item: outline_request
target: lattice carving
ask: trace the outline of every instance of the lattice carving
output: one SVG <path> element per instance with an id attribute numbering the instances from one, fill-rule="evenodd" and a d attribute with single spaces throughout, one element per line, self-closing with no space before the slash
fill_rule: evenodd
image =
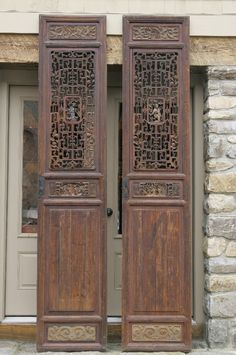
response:
<path id="1" fill-rule="evenodd" d="M 50 183 L 50 194 L 51 196 L 72 197 L 96 197 L 96 183 L 83 181 L 78 181 L 80 182 L 54 182 Z"/>
<path id="2" fill-rule="evenodd" d="M 96 25 L 81 25 L 83 24 L 77 25 L 56 25 L 50 24 L 52 25 L 49 25 L 48 33 L 49 39 L 54 39 L 61 40 L 59 39 L 68 40 L 96 40 L 97 33 L 96 32 Z"/>
<path id="3" fill-rule="evenodd" d="M 95 168 L 95 92 L 95 55 L 94 51 L 73 51 L 51 51 L 51 119 L 50 152 L 50 168 L 54 170 L 79 169 L 83 169 L 90 170 Z"/>
<path id="4" fill-rule="evenodd" d="M 180 185 L 179 183 L 175 183 L 169 182 L 171 183 L 161 182 L 137 182 L 139 183 L 134 183 L 134 194 L 135 196 L 154 197 L 169 197 L 167 198 L 176 197 L 180 197 Z"/>
<path id="5" fill-rule="evenodd" d="M 133 325 L 132 326 L 132 340 L 138 342 L 170 342 L 168 341 L 176 342 L 180 342 L 182 339 L 182 326 L 178 324 L 135 324 Z"/>
<path id="6" fill-rule="evenodd" d="M 157 24 L 153 25 L 134 25 L 133 28 L 133 40 L 143 40 L 164 41 L 174 41 L 179 40 L 179 34 L 180 36 L 179 27 L 177 26 L 170 25 L 164 24 Z"/>
<path id="7" fill-rule="evenodd" d="M 134 153 L 133 164 L 133 168 L 137 170 L 178 169 L 178 66 L 178 53 L 172 52 L 134 52 L 134 126 L 133 149 Z"/>
<path id="8" fill-rule="evenodd" d="M 48 340 L 51 341 L 68 341 L 66 342 L 73 341 L 95 341 L 96 339 L 96 328 L 93 326 L 59 326 L 53 325 L 55 326 L 49 326 L 48 329 Z"/>

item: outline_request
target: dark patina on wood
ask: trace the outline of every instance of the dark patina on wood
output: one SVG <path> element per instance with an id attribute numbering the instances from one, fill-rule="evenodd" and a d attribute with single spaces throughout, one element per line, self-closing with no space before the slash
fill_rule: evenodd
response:
<path id="1" fill-rule="evenodd" d="M 40 21 L 40 130 L 39 135 L 40 175 L 44 183 L 39 202 L 38 274 L 37 346 L 39 351 L 52 350 L 63 351 L 104 350 L 106 341 L 106 253 L 105 200 L 106 192 L 105 183 L 106 169 L 105 136 L 106 88 L 106 38 L 105 17 L 54 17 L 41 16 Z"/>
<path id="2" fill-rule="evenodd" d="M 124 17 L 123 27 L 124 39 L 123 66 L 123 104 L 124 108 L 123 121 L 123 177 L 126 183 L 126 189 L 123 198 L 123 332 L 123 349 L 129 351 L 188 351 L 191 347 L 191 228 L 190 205 L 190 167 L 189 124 L 189 65 L 188 61 L 189 21 L 184 17 Z"/>

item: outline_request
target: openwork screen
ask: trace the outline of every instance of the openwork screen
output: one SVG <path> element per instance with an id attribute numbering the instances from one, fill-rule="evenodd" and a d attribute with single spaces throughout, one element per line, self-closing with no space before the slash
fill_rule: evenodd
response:
<path id="1" fill-rule="evenodd" d="M 83 169 L 88 170 L 95 169 L 95 93 L 95 51 L 71 51 L 51 51 L 51 101 L 50 105 L 51 109 L 50 164 L 50 168 L 54 170 L 77 169 Z"/>
<path id="2" fill-rule="evenodd" d="M 134 153 L 133 168 L 137 170 L 178 169 L 178 71 L 178 53 L 174 52 L 134 52 L 134 83 L 134 128 L 133 145 Z"/>

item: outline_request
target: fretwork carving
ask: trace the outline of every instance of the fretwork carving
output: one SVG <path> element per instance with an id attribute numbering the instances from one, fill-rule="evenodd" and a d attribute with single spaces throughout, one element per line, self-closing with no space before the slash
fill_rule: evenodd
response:
<path id="1" fill-rule="evenodd" d="M 48 35 L 49 39 L 54 39 L 61 40 L 59 39 L 68 40 L 96 40 L 96 25 L 81 25 L 83 24 L 77 25 L 55 25 L 51 24 L 50 26 L 49 24 Z"/>
<path id="2" fill-rule="evenodd" d="M 178 168 L 178 70 L 178 53 L 172 52 L 134 52 L 134 126 L 133 149 L 134 152 L 133 165 L 134 170 L 156 170 L 169 169 L 173 170 Z"/>
<path id="3" fill-rule="evenodd" d="M 179 28 L 178 26 L 163 24 L 156 24 L 154 25 L 134 25 L 133 28 L 133 40 L 138 40 L 169 41 L 174 41 L 179 40 Z"/>
<path id="4" fill-rule="evenodd" d="M 93 326 L 81 326 L 83 325 L 77 326 L 67 326 L 61 325 L 63 326 L 59 326 L 53 325 L 55 326 L 49 326 L 48 329 L 48 340 L 51 341 L 81 341 L 95 341 L 96 339 L 96 328 Z"/>
<path id="5" fill-rule="evenodd" d="M 94 51 L 68 51 L 51 51 L 51 129 L 50 152 L 50 168 L 54 170 L 70 170 L 79 169 L 90 170 L 95 168 L 94 152 L 95 146 L 95 55 Z"/>
<path id="6" fill-rule="evenodd" d="M 96 197 L 96 183 L 92 182 L 83 181 L 79 181 L 77 182 L 54 182 L 50 183 L 50 194 L 53 198 L 53 196 L 57 197 L 61 196 L 62 197 Z"/>
<path id="7" fill-rule="evenodd" d="M 167 197 L 171 198 L 172 197 L 180 197 L 180 185 L 179 183 L 175 183 L 169 182 L 171 183 L 162 182 L 158 182 L 154 181 L 156 182 L 140 182 L 134 183 L 134 194 L 135 196 L 154 197 Z"/>
<path id="8" fill-rule="evenodd" d="M 132 326 L 132 340 L 138 342 L 155 342 L 153 341 L 160 342 L 180 342 L 182 339 L 182 326 L 178 324 L 135 324 L 133 325 Z"/>

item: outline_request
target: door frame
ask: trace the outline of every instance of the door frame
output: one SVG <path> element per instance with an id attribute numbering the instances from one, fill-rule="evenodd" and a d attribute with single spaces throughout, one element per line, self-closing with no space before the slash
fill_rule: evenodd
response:
<path id="1" fill-rule="evenodd" d="M 7 187 L 8 183 L 7 179 L 8 171 L 8 142 L 9 112 L 10 86 L 37 86 L 38 82 L 37 75 L 38 77 L 37 69 L 31 68 L 28 70 L 22 70 L 18 69 L 14 70 L 10 69 L 0 69 L 0 118 L 1 116 L 0 125 L 0 138 L 1 142 L 0 159 L 0 192 L 1 196 L 0 203 L 0 322 L 4 320 L 5 316 L 5 289 L 6 259 L 7 215 Z"/>

